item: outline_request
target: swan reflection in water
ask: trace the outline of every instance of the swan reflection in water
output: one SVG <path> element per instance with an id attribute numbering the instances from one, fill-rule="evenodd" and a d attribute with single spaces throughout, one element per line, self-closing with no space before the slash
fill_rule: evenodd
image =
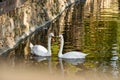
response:
<path id="1" fill-rule="evenodd" d="M 74 65 L 78 65 L 85 62 L 85 61 L 84 57 L 82 60 L 82 58 L 78 59 L 68 59 L 64 58 L 66 59 L 62 58 L 62 60 L 70 64 Z"/>
<path id="2" fill-rule="evenodd" d="M 85 58 L 81 59 L 83 58 L 75 59 L 69 59 L 63 58 L 59 58 L 60 67 L 62 72 L 63 77 L 65 75 L 64 70 L 64 66 L 62 61 L 66 61 L 64 62 L 71 64 L 75 66 L 81 64 L 85 62 Z"/>
<path id="3" fill-rule="evenodd" d="M 52 69 L 51 65 L 52 67 L 51 62 L 51 56 L 34 56 L 30 59 L 37 61 L 37 62 L 48 61 L 48 68 L 50 72 L 51 73 L 52 73 Z"/>

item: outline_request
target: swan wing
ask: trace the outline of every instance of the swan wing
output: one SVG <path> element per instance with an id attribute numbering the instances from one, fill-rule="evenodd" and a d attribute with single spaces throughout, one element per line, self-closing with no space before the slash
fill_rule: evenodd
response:
<path id="1" fill-rule="evenodd" d="M 80 52 L 74 51 L 70 51 L 72 52 L 68 52 L 64 54 L 63 53 L 63 58 L 72 58 L 70 59 L 74 58 L 72 59 L 77 58 L 85 58 L 85 57 L 87 54 Z"/>
<path id="2" fill-rule="evenodd" d="M 35 45 L 32 49 L 33 53 L 38 56 L 46 56 L 46 55 L 48 51 L 46 48 L 40 45 Z"/>

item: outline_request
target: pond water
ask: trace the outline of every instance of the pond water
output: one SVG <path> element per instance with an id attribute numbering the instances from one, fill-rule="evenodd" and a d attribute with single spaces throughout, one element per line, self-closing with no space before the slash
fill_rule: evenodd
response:
<path id="1" fill-rule="evenodd" d="M 85 53 L 89 55 L 85 59 L 69 60 L 63 59 L 59 59 L 57 56 L 59 50 L 59 46 L 60 42 L 56 37 L 54 40 L 54 42 L 52 42 L 52 57 L 33 57 L 29 56 L 30 58 L 25 60 L 23 57 L 24 51 L 23 47 L 26 45 L 22 44 L 12 52 L 10 52 L 10 55 L 0 57 L 0 63 L 1 67 L 0 72 L 0 80 L 9 80 L 10 78 L 13 80 L 20 80 L 18 79 L 25 80 L 41 79 L 50 80 L 57 80 L 61 79 L 70 80 L 118 80 L 120 77 L 120 67 L 119 56 L 120 56 L 119 52 L 119 47 L 120 41 L 119 43 L 120 38 L 119 33 L 120 35 L 119 26 L 119 18 L 112 16 L 114 17 L 106 17 L 108 18 L 103 17 L 100 19 L 94 19 L 94 15 L 87 16 L 85 15 L 84 10 L 84 2 L 79 2 L 75 4 L 74 4 L 69 7 L 57 18 L 53 22 L 48 24 L 37 32 L 33 34 L 30 40 L 33 44 L 40 44 L 46 47 L 47 47 L 47 35 L 51 32 L 53 32 L 57 37 L 59 34 L 63 34 L 65 42 L 64 46 L 63 53 L 70 51 L 80 51 Z"/>

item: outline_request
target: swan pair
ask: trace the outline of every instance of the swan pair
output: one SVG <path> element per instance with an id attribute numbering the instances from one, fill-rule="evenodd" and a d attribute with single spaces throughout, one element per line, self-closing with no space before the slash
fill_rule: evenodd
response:
<path id="1" fill-rule="evenodd" d="M 34 45 L 31 43 L 30 42 L 31 53 L 32 53 L 38 56 L 51 56 L 51 38 L 55 36 L 54 35 L 53 33 L 50 33 L 48 37 L 48 50 L 44 47 L 40 45 Z M 60 58 L 73 59 L 84 58 L 88 55 L 86 54 L 81 52 L 75 51 L 68 52 L 64 54 L 62 54 L 64 43 L 64 39 L 62 34 L 59 35 L 61 41 L 60 48 L 58 55 L 59 59 Z"/>

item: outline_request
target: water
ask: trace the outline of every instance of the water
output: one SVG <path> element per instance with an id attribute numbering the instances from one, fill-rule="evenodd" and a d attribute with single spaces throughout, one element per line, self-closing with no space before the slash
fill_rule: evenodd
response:
<path id="1" fill-rule="evenodd" d="M 85 15 L 84 6 L 85 5 L 84 0 L 81 4 L 81 2 L 74 5 L 72 5 L 68 8 L 66 10 L 60 17 L 51 23 L 45 26 L 47 27 L 39 30 L 35 33 L 28 39 L 20 45 L 14 50 L 9 53 L 8 55 L 2 56 L 0 58 L 0 63 L 1 67 L 0 71 L 0 80 L 9 80 L 10 78 L 13 80 L 20 79 L 24 80 L 43 79 L 47 80 L 49 79 L 54 80 L 58 79 L 73 80 L 118 80 L 120 77 L 120 68 L 119 55 L 120 57 L 119 50 L 119 43 L 120 45 L 119 38 L 119 33 L 120 35 L 119 26 L 119 18 L 115 16 L 119 14 L 113 14 L 115 15 L 112 17 L 107 17 L 107 19 L 104 15 L 101 19 L 96 18 L 95 20 L 93 15 L 89 16 Z M 57 56 L 59 49 L 59 39 L 57 38 L 54 39 L 54 42 L 52 42 L 52 57 L 35 57 L 31 58 L 31 56 L 27 57 L 30 59 L 24 59 L 24 55 L 27 53 L 24 47 L 25 47 L 25 43 L 30 41 L 34 44 L 40 44 L 46 47 L 47 47 L 47 35 L 51 32 L 53 32 L 57 37 L 59 34 L 63 34 L 65 41 L 63 52 L 63 53 L 74 50 L 83 52 L 87 54 L 89 54 L 86 58 L 86 59 L 73 60 L 59 59 Z M 103 15 L 105 14 L 114 15 L 110 13 L 102 14 Z M 29 48 L 28 51 L 29 53 Z"/>

